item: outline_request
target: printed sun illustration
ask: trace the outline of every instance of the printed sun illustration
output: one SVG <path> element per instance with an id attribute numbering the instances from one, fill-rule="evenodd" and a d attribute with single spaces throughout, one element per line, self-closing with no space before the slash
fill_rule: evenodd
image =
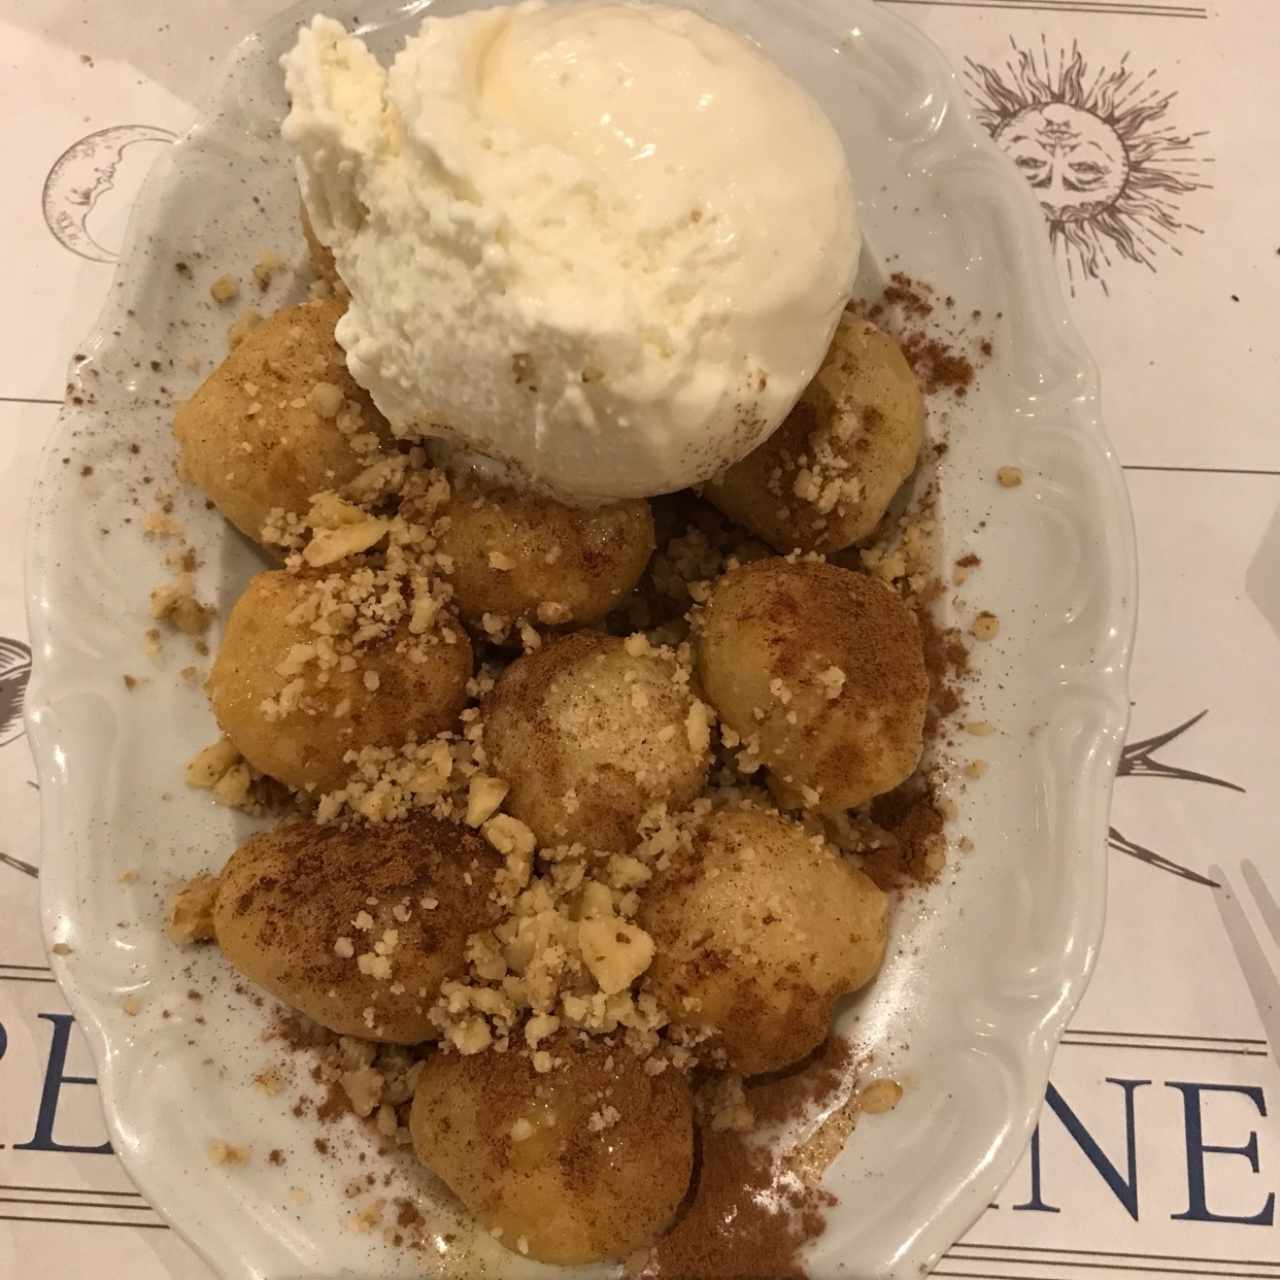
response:
<path id="1" fill-rule="evenodd" d="M 1164 121 L 1176 94 L 1159 90 L 1152 82 L 1154 71 L 1140 76 L 1127 65 L 1127 53 L 1114 70 L 1101 66 L 1091 73 L 1078 46 L 1052 54 L 1045 43 L 1038 51 L 1022 49 L 1011 41 L 1013 53 L 1003 66 L 987 66 L 966 58 L 966 72 L 978 119 L 1029 181 L 1045 214 L 1054 251 L 1063 254 L 1073 294 L 1079 277 L 1095 280 L 1107 291 L 1104 272 L 1113 265 L 1112 253 L 1153 270 L 1163 248 L 1181 254 L 1176 240 L 1180 232 L 1202 232 L 1179 216 L 1182 197 L 1211 185 L 1200 178 L 1207 159 L 1197 151 L 1202 133 L 1179 132 Z"/>

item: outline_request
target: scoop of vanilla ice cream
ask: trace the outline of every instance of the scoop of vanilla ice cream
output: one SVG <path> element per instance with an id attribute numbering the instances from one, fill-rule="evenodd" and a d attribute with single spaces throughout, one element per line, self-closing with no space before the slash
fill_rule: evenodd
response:
<path id="1" fill-rule="evenodd" d="M 401 436 L 441 437 L 501 463 L 563 500 L 585 502 L 658 494 L 702 481 L 744 456 L 777 426 L 817 370 L 851 288 L 860 247 L 850 176 L 841 143 L 816 102 L 745 39 L 686 10 L 650 4 L 533 2 L 424 21 L 387 70 L 336 21 L 317 16 L 282 61 L 292 106 L 282 130 L 298 156 L 304 198 L 318 237 L 331 248 L 352 301 L 336 332 L 352 372 Z"/>

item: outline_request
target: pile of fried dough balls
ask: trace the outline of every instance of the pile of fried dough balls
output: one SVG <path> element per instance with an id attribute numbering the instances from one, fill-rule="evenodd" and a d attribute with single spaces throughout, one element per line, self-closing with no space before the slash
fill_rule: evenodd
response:
<path id="1" fill-rule="evenodd" d="M 873 326 L 851 316 L 841 323 L 821 372 L 777 434 L 705 490 L 705 498 L 780 554 L 735 568 L 716 583 L 695 628 L 695 690 L 761 760 L 777 807 L 716 807 L 699 820 L 691 846 L 645 887 L 637 920 L 657 946 L 643 983 L 675 1026 L 712 1029 L 726 1069 L 747 1075 L 785 1068 L 826 1038 L 835 1001 L 872 979 L 886 948 L 886 895 L 786 810 L 838 814 L 898 786 L 915 770 L 921 751 L 927 684 L 917 620 L 895 593 L 872 577 L 788 552 L 831 552 L 869 538 L 917 462 L 923 419 L 920 391 L 897 345 Z M 654 519 L 643 499 L 582 511 L 470 477 L 455 480 L 437 548 L 451 558 L 453 641 L 411 661 L 397 632 L 372 646 L 353 671 L 338 666 L 292 710 L 280 711 L 297 649 L 315 641 L 297 607 L 310 570 L 266 569 L 252 579 L 230 615 L 207 689 L 220 728 L 251 767 L 311 798 L 345 784 L 350 752 L 423 740 L 457 726 L 480 644 L 490 647 L 486 616 L 529 619 L 544 626 L 542 646 L 509 662 L 483 706 L 489 770 L 510 784 L 504 807 L 546 846 L 579 842 L 601 853 L 626 853 L 637 841 L 640 816 L 659 802 L 676 814 L 705 792 L 711 762 L 710 733 L 697 731 L 697 699 L 661 652 L 611 635 L 599 624 L 640 582 L 654 546 Z M 242 845 L 221 873 L 214 913 L 216 939 L 232 965 L 287 1004 L 340 1035 L 415 1046 L 438 1036 L 428 1016 L 444 981 L 465 975 L 467 937 L 496 923 L 493 887 L 502 859 L 465 826 L 421 815 L 381 825 L 327 825 L 296 817 Z M 639 1060 L 604 1041 L 560 1034 L 553 1047 L 563 1066 L 539 1076 L 526 1052 L 428 1055 L 410 1122 L 417 1152 L 501 1242 L 548 1263 L 620 1258 L 660 1233 L 687 1192 L 693 1161 L 693 1106 L 681 1073 L 648 1074 Z M 246 537 L 260 541 L 275 508 L 305 515 L 314 495 L 346 487 L 374 457 L 400 449 L 347 368 L 333 333 L 343 303 L 325 299 L 283 309 L 250 330 L 175 416 L 182 471 Z M 397 983 L 343 956 L 358 919 L 357 949 L 395 929 Z M 603 1096 L 619 1116 L 604 1133 L 587 1122 Z M 376 546 L 327 574 L 378 563 Z M 431 897 L 435 910 L 392 910 Z"/>

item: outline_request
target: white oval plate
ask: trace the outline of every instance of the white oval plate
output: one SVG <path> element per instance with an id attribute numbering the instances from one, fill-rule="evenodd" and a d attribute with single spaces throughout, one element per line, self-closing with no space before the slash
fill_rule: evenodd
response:
<path id="1" fill-rule="evenodd" d="M 841 1201 L 810 1261 L 813 1276 L 915 1277 L 967 1229 L 1015 1166 L 1038 1112 L 1056 1038 L 1084 989 L 1102 929 L 1108 796 L 1127 713 L 1126 667 L 1135 610 L 1134 546 L 1123 480 L 1098 421 L 1097 376 L 1065 312 L 1037 208 L 1021 180 L 972 120 L 943 57 L 911 27 L 860 0 L 705 0 L 696 6 L 754 38 L 818 97 L 838 127 L 852 159 L 866 235 L 875 256 L 954 296 L 959 314 L 981 309 L 996 351 L 967 402 L 950 410 L 950 449 L 942 463 L 942 564 L 975 550 L 984 563 L 964 594 L 1001 617 L 999 641 L 981 648 L 977 710 L 998 732 L 973 741 L 991 769 L 963 795 L 955 832 L 974 841 L 933 891 L 902 904 L 883 975 L 844 1020 L 907 1091 L 893 1114 L 865 1119 L 826 1179 Z M 73 391 L 39 483 L 29 555 L 31 630 L 37 659 L 27 715 L 41 780 L 44 827 L 43 906 L 47 937 L 73 949 L 52 963 L 94 1050 L 112 1141 L 141 1189 L 224 1277 L 330 1277 L 441 1273 L 553 1274 L 483 1241 L 461 1254 L 441 1240 L 438 1257 L 406 1258 L 349 1229 L 342 1189 L 362 1138 L 353 1126 L 345 1166 L 312 1151 L 313 1129 L 249 1082 L 274 1056 L 261 1040 L 267 1014 L 233 990 L 215 953 L 180 953 L 159 932 L 163 895 L 173 880 L 220 866 L 249 824 L 183 787 L 182 763 L 215 733 L 201 693 L 177 675 L 193 659 L 186 644 L 170 638 L 159 661 L 142 655 L 149 589 L 165 578 L 164 545 L 144 539 L 139 524 L 159 491 L 176 494 L 176 512 L 202 554 L 201 593 L 226 608 L 258 563 L 248 544 L 172 479 L 171 408 L 224 353 L 227 315 L 209 300 L 207 283 L 226 270 L 248 284 L 250 267 L 268 247 L 302 258 L 292 170 L 277 134 L 285 103 L 276 64 L 309 3 L 235 48 L 206 118 L 155 167 L 140 198 L 110 304 L 72 372 Z M 424 14 L 466 9 L 462 0 L 394 6 L 382 0 L 338 4 L 386 56 Z M 214 1139 L 253 1147 L 247 1167 L 214 1167 L 206 1152 Z M 421 1194 L 428 1178 L 402 1161 L 391 1194 Z M 1021 465 L 1027 483 L 1007 492 L 992 481 L 1001 464 Z M 301 279 L 291 274 L 267 296 L 271 307 L 301 295 Z M 185 996 L 192 984 L 214 989 L 199 1005 Z M 442 1210 L 427 1208 L 442 1236 L 450 1227 Z M 288 1153 L 282 1168 L 264 1158 L 276 1146 Z M 130 692 L 121 675 L 148 677 Z"/>

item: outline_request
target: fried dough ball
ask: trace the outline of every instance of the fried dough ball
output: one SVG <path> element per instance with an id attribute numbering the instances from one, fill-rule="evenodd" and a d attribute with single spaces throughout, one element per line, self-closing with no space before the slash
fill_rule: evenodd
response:
<path id="1" fill-rule="evenodd" d="M 447 520 L 439 529 L 438 551 L 453 558 L 454 603 L 465 622 L 478 625 L 486 612 L 510 619 L 529 618 L 549 625 L 588 624 L 599 621 L 639 581 L 654 547 L 653 520 L 646 500 L 622 501 L 591 509 L 575 509 L 545 497 L 467 480 L 454 481 L 451 501 L 438 513 Z"/>
<path id="2" fill-rule="evenodd" d="M 705 694 L 724 721 L 768 767 L 785 807 L 813 807 L 830 814 L 861 805 L 898 785 L 913 772 L 921 753 L 928 687 L 920 630 L 914 615 L 891 589 L 867 575 L 823 563 L 772 558 L 745 565 L 721 578 L 702 615 L 698 668 Z"/>
<path id="3" fill-rule="evenodd" d="M 316 278 L 332 285 L 340 283 L 333 251 L 321 242 L 315 231 L 305 204 L 300 202 L 300 220 L 311 267 Z"/>
<path id="4" fill-rule="evenodd" d="M 563 1037 L 545 1046 L 563 1065 L 539 1075 L 524 1052 L 486 1053 L 470 1057 L 441 1053 L 428 1058 L 417 1085 L 409 1123 L 416 1153 L 487 1229 L 501 1231 L 500 1243 L 546 1263 L 569 1265 L 619 1258 L 650 1242 L 670 1221 L 688 1188 L 693 1162 L 693 1114 L 688 1085 L 674 1069 L 651 1077 L 630 1050 Z"/>
<path id="5" fill-rule="evenodd" d="M 313 494 L 349 483 L 376 455 L 385 424 L 365 393 L 347 373 L 344 354 L 334 339 L 334 328 L 346 305 L 329 299 L 280 310 L 257 325 L 177 411 L 174 421 L 182 472 L 208 496 L 227 519 L 250 538 L 260 542 L 272 508 L 305 514 Z"/>
<path id="6" fill-rule="evenodd" d="M 723 512 L 782 552 L 793 550 L 831 552 L 872 536 L 893 497 L 917 465 L 925 418 L 922 396 L 913 372 L 894 339 L 866 321 L 846 313 L 841 320 L 823 366 L 781 427 L 753 452 L 704 487 L 705 496 Z"/>
<path id="7" fill-rule="evenodd" d="M 254 836 L 236 851 L 222 872 L 213 914 L 217 942 L 228 960 L 244 976 L 320 1024 L 340 1034 L 410 1045 L 437 1036 L 428 1014 L 443 981 L 464 974 L 466 937 L 495 923 L 497 908 L 490 898 L 494 874 L 503 863 L 486 842 L 458 825 L 419 815 L 399 823 L 346 829 L 301 819 Z"/>
<path id="8" fill-rule="evenodd" d="M 679 681 L 676 663 L 651 651 L 641 637 L 630 640 L 584 632 L 567 636 L 513 662 L 500 677 L 486 706 L 484 743 L 492 771 L 510 783 L 505 809 L 531 827 L 542 846 L 579 842 L 591 849 L 624 852 L 636 843 L 638 822 L 647 808 L 661 801 L 676 809 L 692 801 L 704 788 L 710 758 L 708 709 Z"/>
<path id="9" fill-rule="evenodd" d="M 806 1056 L 828 1036 L 834 1001 L 868 983 L 880 966 L 885 949 L 887 898 L 871 879 L 845 861 L 828 845 L 813 840 L 802 827 L 770 810 L 718 810 L 699 824 L 689 851 L 674 855 L 673 865 L 653 881 L 644 897 L 639 920 L 657 943 L 646 986 L 677 1025 L 714 1028 L 731 1069 L 748 1075 L 777 1070 Z"/>
<path id="10" fill-rule="evenodd" d="M 413 736 L 421 740 L 452 727 L 465 703 L 473 664 L 471 645 L 460 626 L 449 630 L 455 642 L 447 643 L 441 630 L 425 636 L 411 636 L 406 621 L 347 661 L 311 654 L 321 637 L 293 612 L 342 579 L 270 570 L 254 577 L 233 609 L 206 687 L 220 728 L 253 767 L 297 789 L 320 794 L 342 786 L 353 769 L 342 757 L 367 746 L 399 746 Z"/>

